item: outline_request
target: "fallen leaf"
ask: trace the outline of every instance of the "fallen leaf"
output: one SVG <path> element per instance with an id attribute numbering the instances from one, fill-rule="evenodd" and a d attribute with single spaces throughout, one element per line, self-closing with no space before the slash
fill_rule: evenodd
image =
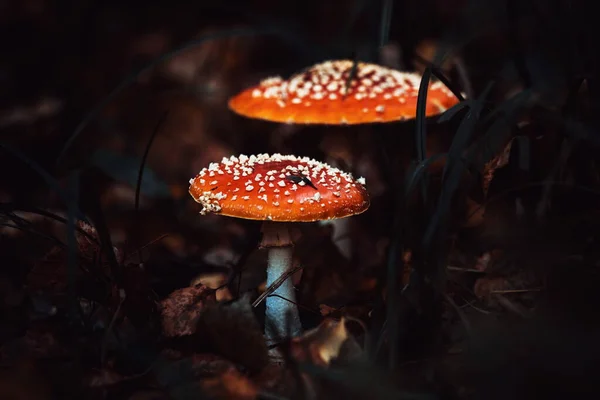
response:
<path id="1" fill-rule="evenodd" d="M 206 305 L 216 300 L 214 291 L 202 285 L 195 285 L 197 286 L 183 288 L 173 292 L 165 299 L 159 303 L 159 309 L 161 316 L 161 322 L 163 334 L 168 337 L 174 337 L 190 335 L 196 332 L 196 327 L 201 315 L 204 310 Z"/>
<path id="2" fill-rule="evenodd" d="M 243 400 L 257 399 L 258 391 L 257 385 L 233 367 L 230 368 L 217 376 L 211 378 L 203 379 L 201 382 L 201 386 L 207 396 L 212 399 Z"/>
<path id="3" fill-rule="evenodd" d="M 192 283 L 195 284 L 201 284 L 211 289 L 216 290 L 216 300 L 219 302 L 224 301 L 228 301 L 234 299 L 228 287 L 224 286 L 227 282 L 229 278 L 227 274 L 220 272 L 215 273 L 203 274 L 195 278 Z"/>
<path id="4" fill-rule="evenodd" d="M 227 303 L 215 303 L 207 305 L 199 319 L 197 331 L 207 338 L 218 353 L 230 360 L 245 367 L 252 372 L 260 371 L 268 362 L 268 351 L 261 327 L 257 321 L 248 297 L 245 296 L 235 301 Z"/>
<path id="5" fill-rule="evenodd" d="M 339 322 L 332 319 L 326 319 L 317 327 L 304 333 L 303 335 L 292 339 L 291 344 L 291 351 L 294 358 L 298 361 L 309 361 L 315 364 L 326 366 L 330 364 L 331 360 L 337 357 L 344 342 L 348 339 L 349 335 L 345 325 L 345 321 L 343 317 Z"/>
<path id="6" fill-rule="evenodd" d="M 193 356 L 174 360 L 169 351 L 163 353 L 162 359 L 156 363 L 153 369 L 157 382 L 163 389 L 168 391 L 171 399 L 196 398 L 201 399 L 207 397 L 202 386 L 202 382 L 229 373 L 237 368 L 232 362 L 213 354 L 194 354 Z"/>

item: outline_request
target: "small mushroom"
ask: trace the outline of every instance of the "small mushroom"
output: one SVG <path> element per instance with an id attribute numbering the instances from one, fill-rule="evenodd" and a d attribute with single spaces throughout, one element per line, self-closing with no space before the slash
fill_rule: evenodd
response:
<path id="1" fill-rule="evenodd" d="M 310 222 L 343 218 L 364 212 L 369 207 L 370 202 L 363 178 L 355 180 L 352 175 L 312 159 L 290 155 L 261 154 L 254 156 L 232 156 L 201 170 L 196 177 L 190 180 L 189 192 L 195 200 L 203 206 L 201 214 L 211 213 L 240 218 L 264 221 L 261 247 L 268 247 L 267 287 L 291 269 L 293 244 L 287 222 Z M 301 324 L 295 303 L 295 294 L 291 279 L 286 279 L 266 301 L 266 334 L 268 342 L 287 337 L 286 315 L 290 316 L 289 324 L 293 337 L 301 334 Z"/>

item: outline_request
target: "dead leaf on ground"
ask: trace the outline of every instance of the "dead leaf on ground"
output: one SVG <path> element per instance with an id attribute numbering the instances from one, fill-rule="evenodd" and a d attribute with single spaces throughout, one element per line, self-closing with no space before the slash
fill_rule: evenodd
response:
<path id="1" fill-rule="evenodd" d="M 297 361 L 306 362 L 311 362 L 318 365 L 326 366 L 330 364 L 331 360 L 337 357 L 344 342 L 348 339 L 349 335 L 345 325 L 345 321 L 343 317 L 339 322 L 332 319 L 326 319 L 316 328 L 306 332 L 302 336 L 292 339 L 291 346 L 291 351 L 293 356 Z"/>
<path id="2" fill-rule="evenodd" d="M 211 289 L 216 290 L 216 300 L 219 302 L 224 301 L 228 301 L 233 299 L 231 292 L 227 286 L 224 286 L 227 282 L 229 278 L 228 274 L 221 272 L 214 272 L 216 273 L 211 273 L 199 275 L 193 280 L 192 284 L 201 284 Z"/>
<path id="3" fill-rule="evenodd" d="M 215 377 L 204 379 L 201 382 L 201 386 L 207 396 L 212 399 L 245 400 L 256 399 L 258 394 L 258 388 L 256 384 L 252 382 L 249 378 L 243 375 L 234 367 L 231 367 Z"/>
<path id="4" fill-rule="evenodd" d="M 156 363 L 153 369 L 158 384 L 172 396 L 171 398 L 180 398 L 177 396 L 195 396 L 192 398 L 206 398 L 206 394 L 203 388 L 203 381 L 208 380 L 210 385 L 211 380 L 227 374 L 232 374 L 232 370 L 237 370 L 236 366 L 230 361 L 216 355 L 210 354 L 195 354 L 190 357 L 175 359 L 176 355 L 169 351 L 164 351 L 161 360 Z M 219 382 L 213 382 L 215 386 Z"/>
<path id="5" fill-rule="evenodd" d="M 245 367 L 251 372 L 257 372 L 266 366 L 269 360 L 267 348 L 261 327 L 255 317 L 249 298 L 245 296 L 237 300 L 229 303 L 216 303 L 207 305 L 204 311 L 200 317 L 197 330 L 202 336 L 206 336 L 217 352 L 228 359 Z"/>
<path id="6" fill-rule="evenodd" d="M 203 285 L 196 286 L 179 289 L 173 292 L 159 303 L 159 309 L 161 316 L 161 323 L 164 335 L 168 337 L 173 337 L 190 335 L 196 332 L 196 327 L 201 315 L 204 310 L 206 305 L 216 301 L 215 292 Z"/>

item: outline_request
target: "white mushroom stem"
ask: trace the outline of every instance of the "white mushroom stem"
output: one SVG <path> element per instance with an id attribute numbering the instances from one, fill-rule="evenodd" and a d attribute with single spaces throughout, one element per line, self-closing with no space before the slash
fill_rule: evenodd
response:
<path id="1" fill-rule="evenodd" d="M 296 303 L 295 289 L 293 285 L 292 276 L 288 276 L 281 284 L 266 300 L 265 327 L 265 334 L 268 344 L 273 344 L 282 339 L 288 338 L 288 334 L 294 337 L 301 334 L 302 329 Z M 264 222 L 263 227 L 263 235 L 261 247 L 268 247 L 267 279 L 266 284 L 268 288 L 292 268 L 293 252 L 293 245 L 287 224 L 274 222 Z"/>

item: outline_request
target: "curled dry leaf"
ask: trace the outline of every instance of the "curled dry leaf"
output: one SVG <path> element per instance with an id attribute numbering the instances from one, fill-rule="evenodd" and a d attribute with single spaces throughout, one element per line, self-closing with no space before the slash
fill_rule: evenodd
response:
<path id="1" fill-rule="evenodd" d="M 168 337 L 175 337 L 189 335 L 195 333 L 200 316 L 206 305 L 216 301 L 215 292 L 203 285 L 195 285 L 197 286 L 183 288 L 175 291 L 159 303 L 159 309 L 161 316 L 161 322 L 163 334 Z"/>
<path id="2" fill-rule="evenodd" d="M 326 319 L 316 328 L 305 333 L 302 336 L 294 338 L 291 343 L 291 351 L 293 356 L 297 361 L 306 362 L 311 362 L 318 365 L 328 366 L 332 360 L 340 355 L 340 349 L 349 336 L 348 332 L 345 326 L 345 321 L 343 317 L 339 322 L 332 319 Z"/>

